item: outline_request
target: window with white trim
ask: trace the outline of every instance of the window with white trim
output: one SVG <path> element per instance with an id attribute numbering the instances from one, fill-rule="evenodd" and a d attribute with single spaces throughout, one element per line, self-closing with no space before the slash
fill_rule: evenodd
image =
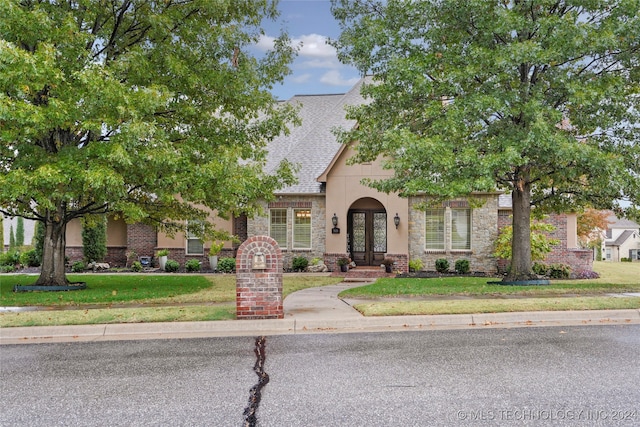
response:
<path id="1" fill-rule="evenodd" d="M 311 209 L 293 209 L 293 249 L 307 249 L 311 248 Z"/>
<path id="2" fill-rule="evenodd" d="M 471 250 L 471 209 L 451 209 L 451 250 Z"/>
<path id="3" fill-rule="evenodd" d="M 270 237 L 274 239 L 282 249 L 287 248 L 287 208 L 282 209 L 278 208 L 279 209 L 270 209 L 270 229 L 269 233 Z"/>
<path id="4" fill-rule="evenodd" d="M 445 250 L 445 209 L 439 208 L 441 209 L 427 209 L 426 212 L 425 248 L 429 250 Z"/>
<path id="5" fill-rule="evenodd" d="M 200 255 L 204 254 L 204 250 L 203 241 L 197 236 L 201 233 L 202 225 L 202 221 L 190 221 L 187 223 L 186 242 L 186 255 Z"/>

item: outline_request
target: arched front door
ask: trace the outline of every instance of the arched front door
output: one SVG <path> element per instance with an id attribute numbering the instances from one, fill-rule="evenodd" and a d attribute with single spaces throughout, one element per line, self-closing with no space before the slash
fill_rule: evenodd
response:
<path id="1" fill-rule="evenodd" d="M 349 252 L 352 259 L 357 265 L 365 266 L 374 265 L 380 265 L 387 251 L 387 216 L 386 211 L 380 203 L 372 199 L 361 199 L 352 206 L 348 213 L 348 236 Z"/>

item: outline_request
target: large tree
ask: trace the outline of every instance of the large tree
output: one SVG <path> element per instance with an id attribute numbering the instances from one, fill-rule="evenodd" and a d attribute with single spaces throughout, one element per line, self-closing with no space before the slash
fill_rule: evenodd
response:
<path id="1" fill-rule="evenodd" d="M 205 220 L 206 208 L 215 209 L 220 216 L 256 210 L 256 199 L 291 181 L 292 172 L 285 164 L 274 176 L 263 173 L 266 141 L 283 132 L 295 116 L 293 109 L 278 107 L 269 90 L 289 72 L 288 66 L 296 53 L 283 32 L 271 51 L 257 58 L 249 53 L 262 33 L 262 20 L 278 17 L 275 0 L 76 0 L 2 0 L 0 8 L 0 212 L 42 222 L 45 227 L 42 268 L 38 285 L 58 285 L 68 283 L 64 271 L 65 229 L 71 219 L 112 212 L 130 222 L 145 222 L 173 232 L 190 220 Z M 200 227 L 198 231 L 216 233 Z"/>
<path id="2" fill-rule="evenodd" d="M 362 89 L 371 102 L 350 111 L 360 125 L 344 137 L 358 143 L 355 161 L 369 161 L 382 155 L 396 174 L 389 180 L 370 182 L 377 189 L 408 195 L 421 193 L 431 196 L 433 201 L 484 191 L 504 190 L 511 193 L 513 210 L 512 261 L 508 281 L 531 277 L 530 220 L 533 206 L 536 213 L 568 211 L 587 204 L 600 208 L 619 208 L 618 201 L 629 198 L 628 213 L 640 206 L 639 82 L 640 78 L 640 2 L 636 0 L 439 0 L 428 1 L 382 0 L 332 0 L 332 10 L 342 26 L 342 34 L 335 43 L 341 59 L 374 76 L 374 83 Z"/>

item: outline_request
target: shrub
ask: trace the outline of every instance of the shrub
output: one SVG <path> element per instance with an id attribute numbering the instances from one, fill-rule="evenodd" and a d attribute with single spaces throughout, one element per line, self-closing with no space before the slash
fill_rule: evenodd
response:
<path id="1" fill-rule="evenodd" d="M 571 269 L 569 265 L 558 263 L 553 264 L 549 265 L 548 276 L 553 279 L 565 279 L 569 278 L 571 273 Z"/>
<path id="2" fill-rule="evenodd" d="M 413 259 L 409 261 L 409 267 L 410 271 L 417 272 L 422 271 L 423 267 L 423 263 L 421 259 Z"/>
<path id="3" fill-rule="evenodd" d="M 309 263 L 309 262 L 306 257 L 299 256 L 301 257 L 294 257 L 292 261 L 292 267 L 294 271 L 304 271 L 307 267 Z"/>
<path id="4" fill-rule="evenodd" d="M 186 260 L 185 267 L 188 272 L 196 272 L 200 271 L 201 267 L 201 264 L 199 260 L 195 259 L 191 259 L 187 261 Z"/>
<path id="5" fill-rule="evenodd" d="M 536 262 L 534 262 L 532 267 L 532 271 L 536 274 L 542 276 L 547 276 L 549 267 L 545 264 Z"/>
<path id="6" fill-rule="evenodd" d="M 164 256 L 168 256 L 169 254 L 169 250 L 167 249 L 161 249 L 160 251 L 159 249 L 156 256 L 159 257 Z"/>
<path id="7" fill-rule="evenodd" d="M 460 259 L 455 262 L 455 270 L 460 274 L 466 274 L 470 272 L 470 264 L 468 260 L 466 259 Z"/>
<path id="8" fill-rule="evenodd" d="M 236 262 L 235 258 L 229 257 L 224 257 L 226 258 L 221 258 L 218 263 L 218 271 L 225 273 L 232 273 L 235 269 Z"/>
<path id="9" fill-rule="evenodd" d="M 84 262 L 82 261 L 77 261 L 73 263 L 71 269 L 74 272 L 82 272 L 84 271 L 86 267 Z"/>
<path id="10" fill-rule="evenodd" d="M 346 265 L 350 263 L 350 262 L 349 258 L 343 257 L 341 257 L 337 259 L 337 264 L 340 266 Z"/>
<path id="11" fill-rule="evenodd" d="M 318 257 L 314 257 L 310 262 L 310 265 L 319 265 L 322 260 L 323 262 L 323 259 Z"/>
<path id="12" fill-rule="evenodd" d="M 165 266 L 165 271 L 168 272 L 176 272 L 179 270 L 180 266 L 180 265 L 177 261 L 173 260 L 167 260 Z"/>
<path id="13" fill-rule="evenodd" d="M 143 267 L 140 261 L 134 261 L 131 267 L 132 271 L 137 272 L 139 272 L 143 270 Z"/>
<path id="14" fill-rule="evenodd" d="M 632 259 L 631 258 L 623 257 L 622 257 L 620 261 L 623 262 L 632 262 Z"/>
<path id="15" fill-rule="evenodd" d="M 99 262 L 103 261 L 107 253 L 107 248 L 106 244 L 107 238 L 106 232 L 107 224 L 107 219 L 105 215 L 99 216 L 90 216 L 83 218 L 82 225 L 82 242 L 83 246 L 84 260 L 88 262 Z"/>
<path id="16" fill-rule="evenodd" d="M 573 276 L 576 279 L 596 279 L 600 277 L 599 273 L 589 270 L 581 270 L 576 272 Z"/>
<path id="17" fill-rule="evenodd" d="M 13 266 L 18 265 L 20 262 L 20 252 L 16 250 L 12 250 L 0 255 L 0 265 Z"/>
<path id="18" fill-rule="evenodd" d="M 13 265 L 0 265 L 0 273 L 10 273 L 15 271 L 15 269 Z"/>
<path id="19" fill-rule="evenodd" d="M 23 265 L 31 267 L 36 267 L 41 265 L 39 258 L 38 260 L 37 252 L 34 248 L 25 252 L 20 255 L 20 263 Z"/>
<path id="20" fill-rule="evenodd" d="M 437 272 L 444 273 L 448 271 L 449 269 L 449 264 L 448 260 L 442 258 L 435 260 L 435 267 Z"/>

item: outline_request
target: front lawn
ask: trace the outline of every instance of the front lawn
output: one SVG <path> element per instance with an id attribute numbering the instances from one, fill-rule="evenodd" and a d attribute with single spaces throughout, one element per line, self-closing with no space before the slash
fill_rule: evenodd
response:
<path id="1" fill-rule="evenodd" d="M 36 276 L 1 274 L 0 279 L 0 307 L 15 307 L 45 306 L 53 309 L 41 311 L 0 312 L 0 327 L 69 325 L 119 323 L 222 320 L 235 319 L 235 275 L 203 275 L 97 274 L 68 275 L 72 282 L 86 281 L 87 289 L 79 291 L 59 292 L 35 292 L 13 293 L 13 285 L 30 285 L 36 280 Z M 335 284 L 342 280 L 338 277 L 285 275 L 283 279 L 283 298 L 295 291 L 311 287 Z"/>
<path id="2" fill-rule="evenodd" d="M 593 269 L 601 274 L 600 279 L 580 280 L 554 280 L 551 285 L 539 286 L 514 286 L 490 285 L 486 282 L 496 280 L 483 277 L 462 277 L 422 278 L 380 278 L 375 283 L 365 286 L 346 290 L 340 293 L 340 298 L 380 298 L 404 296 L 433 296 L 437 295 L 482 296 L 512 295 L 529 296 L 546 296 L 574 294 L 579 295 L 594 295 L 610 293 L 635 292 L 640 292 L 640 263 L 614 263 L 596 262 Z"/>

